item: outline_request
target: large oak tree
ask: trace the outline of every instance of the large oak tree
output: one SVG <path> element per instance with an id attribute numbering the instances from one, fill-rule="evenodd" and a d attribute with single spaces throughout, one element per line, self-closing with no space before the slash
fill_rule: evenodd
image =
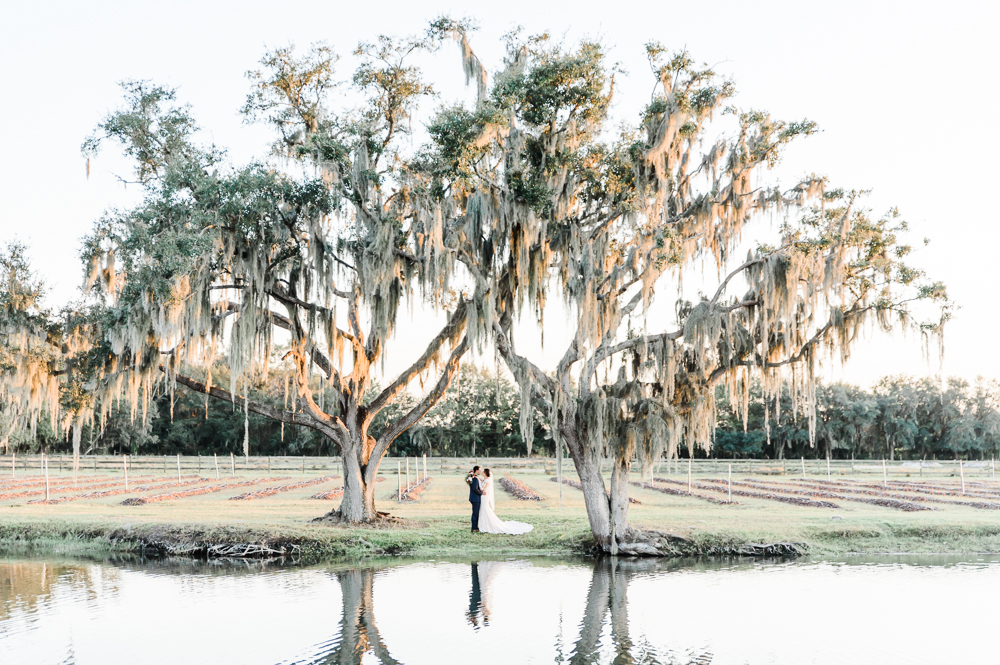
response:
<path id="1" fill-rule="evenodd" d="M 357 47 L 357 69 L 349 83 L 335 81 L 335 54 L 320 46 L 299 59 L 289 47 L 266 54 L 262 70 L 249 74 L 254 87 L 244 110 L 249 119 L 269 122 L 279 133 L 271 159 L 234 168 L 226 167 L 222 150 L 197 143 L 197 128 L 188 109 L 175 103 L 175 92 L 142 82 L 125 84 L 125 106 L 105 119 L 83 149 L 93 155 L 107 141 L 117 142 L 135 163 L 135 180 L 144 188 L 145 201 L 133 210 L 108 212 L 85 241 L 89 289 L 106 306 L 100 317 L 100 336 L 109 349 L 109 366 L 97 391 L 106 400 L 125 392 L 135 405 L 144 405 L 160 377 L 273 419 L 315 429 L 337 443 L 344 459 L 345 495 L 335 518 L 355 523 L 375 519 L 374 483 L 379 464 L 394 439 L 416 423 L 441 397 L 470 343 L 465 331 L 475 316 L 476 288 L 452 289 L 455 225 L 408 195 L 400 146 L 406 146 L 416 102 L 433 92 L 407 60 L 416 52 L 435 50 L 447 33 L 432 27 L 423 37 L 403 39 L 384 38 Z M 401 304 L 406 298 L 445 311 L 446 321 L 417 360 L 372 398 L 369 389 L 391 343 Z M 291 407 L 280 409 L 249 399 L 248 386 L 271 370 L 275 336 L 287 334 L 293 367 Z M 377 440 L 368 433 L 374 418 L 416 379 L 435 374 L 426 396 L 386 426 Z M 210 371 L 203 378 L 184 374 L 184 367 L 210 364 L 216 353 L 228 353 L 229 386 L 213 385 Z M 348 87 L 363 102 L 355 110 L 331 111 L 329 93 L 337 85 Z M 334 405 L 317 398 L 316 373 L 336 394 Z"/>
<path id="2" fill-rule="evenodd" d="M 746 414 L 751 375 L 762 381 L 764 405 L 777 411 L 782 385 L 790 385 L 794 415 L 803 414 L 814 437 L 816 376 L 823 356 L 845 359 L 867 325 L 914 328 L 934 336 L 948 317 L 945 290 L 903 261 L 910 250 L 897 235 L 906 228 L 894 211 L 875 219 L 861 204 L 861 193 L 831 189 L 822 177 L 809 176 L 784 189 L 766 176 L 791 141 L 815 132 L 812 121 L 782 122 L 763 112 L 733 108 L 734 85 L 683 52 L 670 55 L 655 42 L 645 46 L 653 76 L 652 101 L 619 130 L 608 126 L 615 75 L 600 44 L 551 45 L 546 36 L 526 38 L 510 36 L 507 59 L 474 108 L 443 108 L 430 127 L 433 145 L 413 170 L 414 191 L 466 222 L 460 253 L 482 288 L 496 348 L 522 387 L 522 428 L 529 437 L 532 403 L 545 415 L 554 437 L 568 449 L 581 480 L 592 532 L 601 550 L 654 555 L 662 542 L 655 534 L 644 534 L 628 523 L 628 477 L 634 458 L 647 465 L 681 445 L 709 449 L 716 420 L 716 386 L 725 385 L 733 405 Z M 545 313 L 550 292 L 558 294 L 569 313 L 569 341 L 555 364 L 517 352 L 512 334 L 521 312 Z M 681 292 L 681 281 L 703 263 L 717 266 L 720 281 L 695 301 L 661 295 Z M 771 218 L 779 223 L 770 243 L 752 243 L 744 259 L 734 256 L 749 229 Z M 921 322 L 913 317 L 912 304 L 927 300 L 944 308 L 932 321 Z M 677 328 L 663 329 L 664 311 L 674 314 Z M 601 472 L 603 462 L 611 465 L 610 488 Z"/>

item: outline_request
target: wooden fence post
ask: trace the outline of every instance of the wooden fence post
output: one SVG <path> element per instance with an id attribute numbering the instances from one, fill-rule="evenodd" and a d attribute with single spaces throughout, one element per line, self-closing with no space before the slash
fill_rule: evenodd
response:
<path id="1" fill-rule="evenodd" d="M 730 462 L 728 472 L 728 499 L 729 503 L 732 503 L 731 493 L 732 471 L 732 466 Z"/>
<path id="2" fill-rule="evenodd" d="M 427 456 L 425 452 L 423 455 L 423 476 L 426 481 L 427 475 Z"/>
<path id="3" fill-rule="evenodd" d="M 826 460 L 827 462 L 827 468 L 828 482 L 831 478 L 830 463 L 830 457 L 828 456 Z"/>
<path id="4" fill-rule="evenodd" d="M 995 464 L 994 459 L 995 458 L 991 457 L 991 480 L 995 482 Z M 12 468 L 13 470 L 13 465 Z"/>
<path id="5" fill-rule="evenodd" d="M 804 455 L 801 459 L 802 473 L 803 479 L 806 479 L 806 472 L 804 462 Z"/>
<path id="6" fill-rule="evenodd" d="M 16 462 L 16 452 L 12 452 L 12 465 L 11 469 L 12 471 L 12 478 L 16 477 L 15 476 Z"/>
<path id="7" fill-rule="evenodd" d="M 44 468 L 45 478 L 45 500 L 49 502 L 49 474 L 47 457 L 43 453 L 42 458 Z"/>
<path id="8" fill-rule="evenodd" d="M 178 453 L 176 457 L 177 463 L 177 473 L 178 483 L 182 482 L 181 481 L 181 471 L 180 456 Z"/>
<path id="9" fill-rule="evenodd" d="M 235 466 L 234 455 L 231 451 L 231 468 L 232 478 L 235 478 Z"/>
<path id="10" fill-rule="evenodd" d="M 690 495 L 692 491 L 692 457 L 689 456 L 688 473 L 688 489 Z"/>
<path id="11" fill-rule="evenodd" d="M 128 491 L 128 472 L 127 457 L 123 453 L 122 458 L 123 456 L 124 481 L 124 484 L 126 492 Z"/>
<path id="12" fill-rule="evenodd" d="M 397 503 L 401 502 L 402 484 L 400 463 L 397 459 Z"/>
<path id="13" fill-rule="evenodd" d="M 406 486 L 408 490 L 410 487 L 410 475 L 409 462 L 409 458 L 408 456 L 405 458 L 406 462 Z"/>
<path id="14" fill-rule="evenodd" d="M 965 488 L 964 473 L 963 462 L 961 458 L 959 460 L 960 464 L 961 490 L 962 494 L 965 495 Z"/>
<path id="15" fill-rule="evenodd" d="M 883 488 L 886 489 L 887 487 L 887 476 L 886 461 L 884 456 L 882 460 L 883 464 Z"/>

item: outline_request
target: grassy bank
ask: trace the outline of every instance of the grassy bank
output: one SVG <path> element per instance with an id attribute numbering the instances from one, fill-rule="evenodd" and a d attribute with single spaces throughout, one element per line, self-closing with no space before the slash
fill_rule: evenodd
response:
<path id="1" fill-rule="evenodd" d="M 207 548 L 249 544 L 309 559 L 328 557 L 360 558 L 390 555 L 435 556 L 576 555 L 589 552 L 589 532 L 581 492 L 564 485 L 561 500 L 558 486 L 541 473 L 524 473 L 518 477 L 546 500 L 539 502 L 518 502 L 502 491 L 497 494 L 497 511 L 502 517 L 535 524 L 533 532 L 522 536 L 499 536 L 469 533 L 467 491 L 459 473 L 435 477 L 417 502 L 397 504 L 388 500 L 396 482 L 379 483 L 377 495 L 379 507 L 403 519 L 400 525 L 378 528 L 348 528 L 310 522 L 339 503 L 307 498 L 315 492 L 338 484 L 304 488 L 253 501 L 228 501 L 238 490 L 137 506 L 121 506 L 123 495 L 51 505 L 28 504 L 26 498 L 0 501 L 0 552 L 22 554 L 118 551 L 204 555 Z M 797 506 L 743 497 L 738 505 L 716 505 L 688 497 L 670 496 L 648 489 L 633 489 L 640 503 L 629 510 L 633 525 L 673 533 L 677 556 L 745 553 L 749 543 L 795 542 L 804 544 L 811 554 L 821 556 L 891 553 L 1000 553 L 1000 512 L 950 505 L 938 510 L 910 513 L 864 504 L 840 502 L 840 510 Z"/>

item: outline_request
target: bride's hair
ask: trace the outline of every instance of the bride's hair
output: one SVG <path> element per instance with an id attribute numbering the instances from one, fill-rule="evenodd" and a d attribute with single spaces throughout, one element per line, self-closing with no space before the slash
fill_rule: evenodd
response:
<path id="1" fill-rule="evenodd" d="M 484 469 L 484 474 L 486 477 L 490 477 L 491 475 L 490 469 L 486 468 L 488 469 Z"/>

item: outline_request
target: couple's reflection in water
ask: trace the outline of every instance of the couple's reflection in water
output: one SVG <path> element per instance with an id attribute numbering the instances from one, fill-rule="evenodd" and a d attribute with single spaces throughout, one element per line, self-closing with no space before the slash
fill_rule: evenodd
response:
<path id="1" fill-rule="evenodd" d="M 469 597 L 469 607 L 466 617 L 475 630 L 489 625 L 490 611 L 489 601 L 490 597 L 489 585 L 493 576 L 504 563 L 492 561 L 476 562 L 471 564 L 471 589 Z"/>
<path id="2" fill-rule="evenodd" d="M 667 570 L 669 566 L 655 560 L 625 560 L 603 559 L 594 563 L 589 588 L 578 635 L 568 654 L 561 635 L 556 636 L 556 662 L 566 662 L 572 665 L 597 665 L 604 662 L 619 665 L 708 665 L 712 659 L 711 653 L 660 653 L 643 637 L 633 638 L 629 627 L 627 588 L 633 578 Z M 342 590 L 343 607 L 339 634 L 324 644 L 317 645 L 312 649 L 313 657 L 288 661 L 297 665 L 316 664 L 360 665 L 362 661 L 373 662 L 371 655 L 382 665 L 394 665 L 402 662 L 382 637 L 377 626 L 373 604 L 373 590 L 376 574 L 384 569 L 371 568 L 350 570 L 335 573 Z M 479 561 L 470 564 L 470 593 L 465 619 L 474 631 L 489 631 L 491 616 L 491 587 L 496 576 L 512 564 L 500 561 Z M 443 633 L 426 637 L 448 643 L 449 634 Z M 503 655 L 496 652 L 496 662 L 503 662 Z"/>

